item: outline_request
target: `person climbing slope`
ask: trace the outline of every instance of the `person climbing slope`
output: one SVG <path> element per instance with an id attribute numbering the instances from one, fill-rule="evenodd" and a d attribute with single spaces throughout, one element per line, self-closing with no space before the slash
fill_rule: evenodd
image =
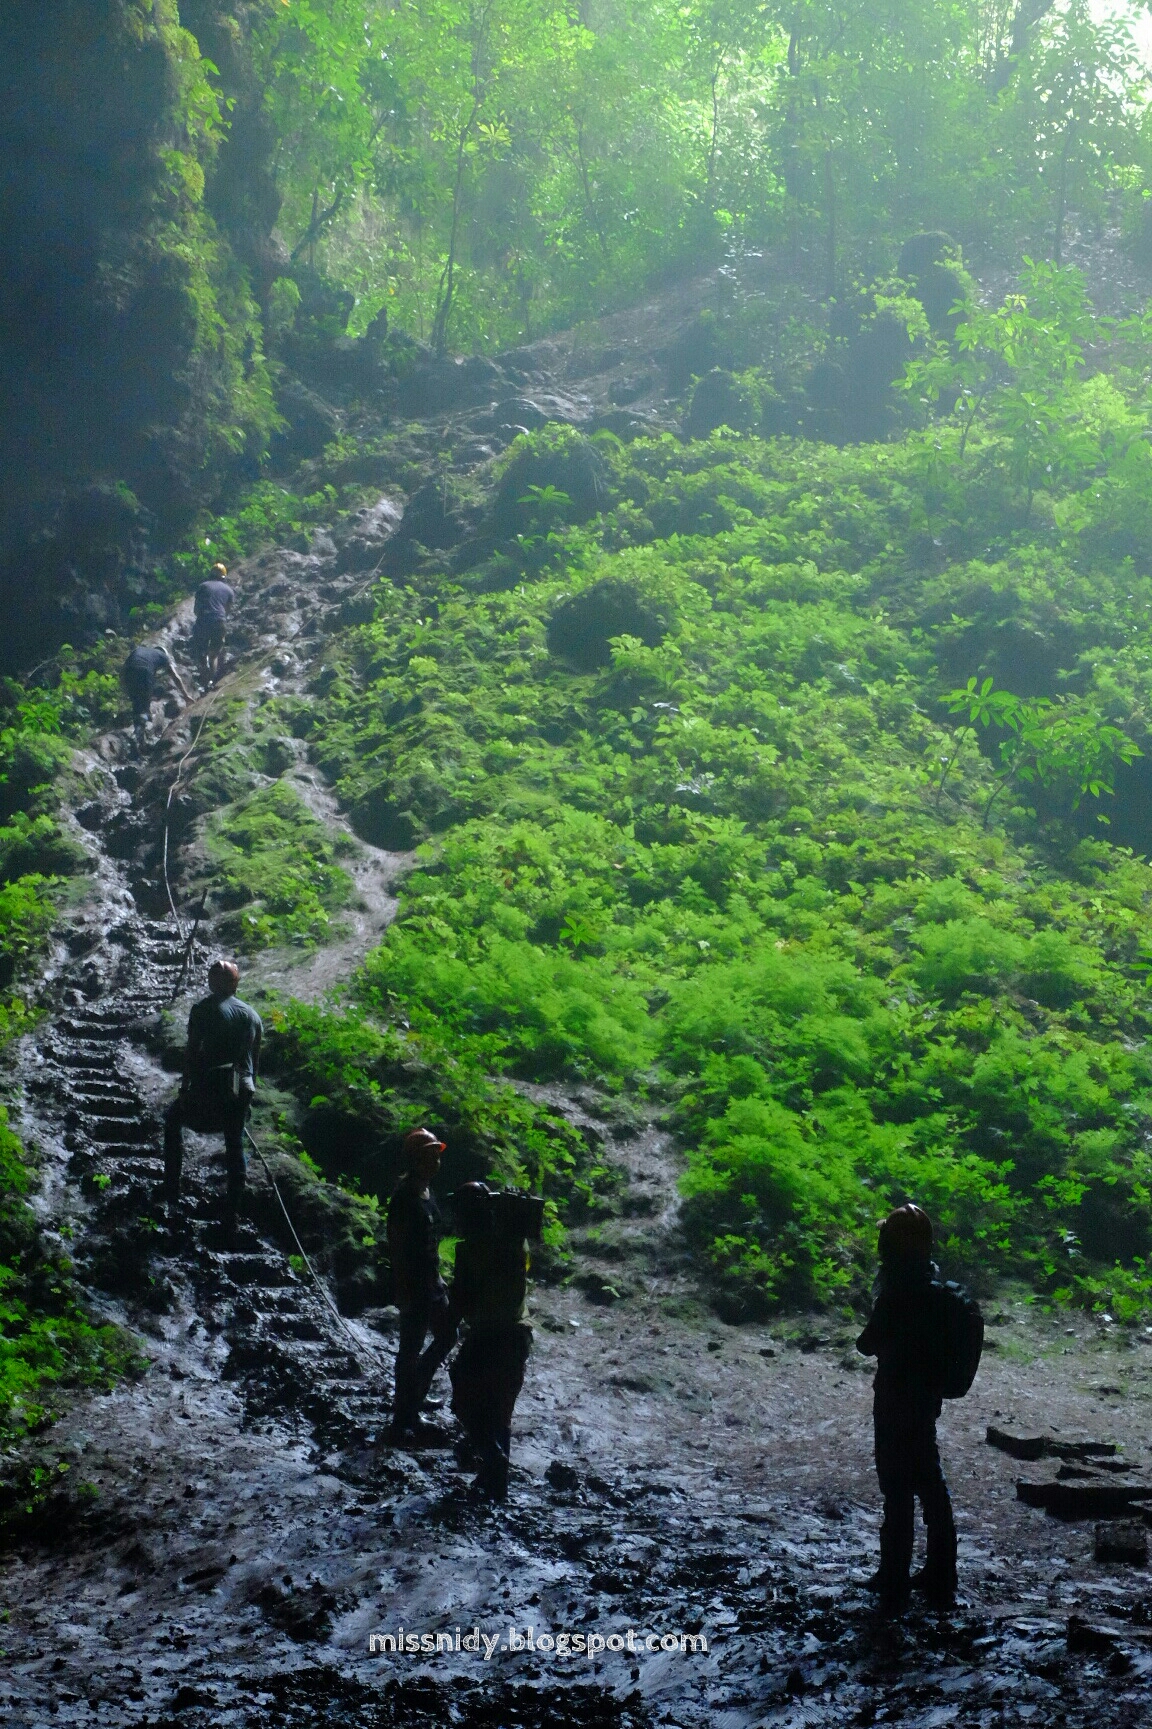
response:
<path id="1" fill-rule="evenodd" d="M 914 1537 L 915 1498 L 919 1497 L 927 1534 L 926 1564 L 915 1582 L 933 1602 L 944 1606 L 955 1598 L 957 1543 L 950 1496 L 941 1465 L 935 1430 L 944 1399 L 964 1396 L 976 1375 L 983 1339 L 983 1322 L 976 1304 L 958 1285 L 943 1283 L 932 1257 L 933 1228 L 927 1212 L 912 1203 L 895 1209 L 881 1224 L 878 1244 L 880 1267 L 876 1304 L 856 1348 L 863 1355 L 879 1359 L 874 1382 L 875 1461 L 885 1509 L 880 1535 L 880 1568 L 869 1582 L 887 1608 L 899 1608 L 908 1600 Z"/>
<path id="2" fill-rule="evenodd" d="M 121 679 L 132 706 L 134 728 L 137 746 L 142 748 L 146 741 L 152 705 L 157 695 L 156 684 L 159 677 L 166 677 L 173 682 L 187 704 L 192 699 L 167 651 L 160 645 L 136 645 L 129 654 L 122 668 Z"/>
<path id="3" fill-rule="evenodd" d="M 458 1331 L 439 1268 L 439 1243 L 443 1232 L 440 1212 L 432 1189 L 446 1145 L 424 1126 L 408 1133 L 401 1149 L 407 1167 L 389 1203 L 387 1229 L 395 1298 L 400 1312 L 399 1340 L 395 1364 L 393 1415 L 387 1439 L 402 1445 L 420 1437 L 422 1429 L 421 1411 L 436 1372 L 454 1345 Z"/>
<path id="4" fill-rule="evenodd" d="M 222 668 L 227 616 L 236 597 L 234 589 L 226 580 L 228 573 L 225 564 L 217 563 L 212 566 L 209 577 L 197 589 L 194 604 L 195 617 L 191 640 L 192 653 L 199 663 L 205 688 L 210 688 L 218 681 Z"/>
<path id="5" fill-rule="evenodd" d="M 259 1013 L 238 997 L 239 971 L 231 961 L 216 960 L 208 970 L 209 995 L 199 1000 L 189 1013 L 184 1071 L 179 1093 L 165 1114 L 164 1147 L 165 1173 L 163 1196 L 172 1208 L 179 1200 L 183 1159 L 183 1129 L 189 1128 L 198 1133 L 224 1133 L 226 1185 L 224 1223 L 232 1229 L 243 1204 L 246 1174 L 243 1140 L 247 1116 L 254 1096 L 263 1029 Z"/>

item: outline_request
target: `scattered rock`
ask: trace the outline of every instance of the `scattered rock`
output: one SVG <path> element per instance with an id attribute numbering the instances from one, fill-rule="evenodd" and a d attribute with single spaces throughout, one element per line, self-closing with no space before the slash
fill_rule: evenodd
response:
<path id="1" fill-rule="evenodd" d="M 1113 1458 L 1119 1451 L 1117 1444 L 1093 1441 L 1077 1442 L 1060 1441 L 1050 1436 L 1015 1436 L 990 1424 L 986 1431 L 986 1443 L 1021 1461 L 1033 1462 L 1045 1457 L 1078 1461 Z"/>
<path id="2" fill-rule="evenodd" d="M 1115 1635 L 1107 1628 L 1093 1624 L 1074 1614 L 1069 1617 L 1067 1625 L 1067 1643 L 1069 1651 L 1090 1655 L 1106 1655 L 1115 1650 Z"/>
<path id="3" fill-rule="evenodd" d="M 545 1479 L 553 1489 L 566 1492 L 578 1489 L 580 1484 L 579 1474 L 573 1467 L 559 1460 L 552 1460 L 544 1473 Z"/>
<path id="4" fill-rule="evenodd" d="M 399 388 L 399 405 L 401 412 L 418 418 L 442 413 L 483 406 L 498 399 L 507 389 L 507 381 L 500 367 L 485 358 L 473 356 L 438 359 L 420 359 Z"/>
<path id="5" fill-rule="evenodd" d="M 1148 1561 L 1148 1531 L 1145 1525 L 1133 1522 L 1108 1522 L 1097 1524 L 1095 1531 L 1094 1558 L 1099 1562 L 1116 1562 L 1136 1566 L 1146 1566 Z"/>
<path id="6" fill-rule="evenodd" d="M 404 514 L 403 507 L 387 496 L 381 496 L 375 503 L 354 513 L 341 525 L 338 540 L 340 554 L 339 569 L 344 572 L 371 568 L 378 562 L 385 547 L 399 529 Z"/>
<path id="7" fill-rule="evenodd" d="M 275 454 L 281 461 L 298 461 L 318 456 L 326 445 L 339 437 L 344 426 L 340 413 L 320 395 L 296 378 L 288 376 L 278 392 L 277 406 L 287 425 L 275 437 L 273 444 Z"/>
<path id="8" fill-rule="evenodd" d="M 295 1641 L 301 1643 L 326 1639 L 332 1627 L 331 1615 L 338 1603 L 336 1596 L 315 1580 L 299 1589 L 286 1577 L 283 1587 L 269 1581 L 259 1592 L 255 1600 L 268 1619 Z"/>
<path id="9" fill-rule="evenodd" d="M 1152 1486 L 1087 1482 L 1064 1482 L 1036 1483 L 1021 1479 L 1017 1483 L 1017 1498 L 1028 1505 L 1042 1508 L 1057 1518 L 1070 1521 L 1091 1518 L 1110 1519 L 1121 1518 L 1132 1511 L 1138 1503 L 1152 1499 Z"/>

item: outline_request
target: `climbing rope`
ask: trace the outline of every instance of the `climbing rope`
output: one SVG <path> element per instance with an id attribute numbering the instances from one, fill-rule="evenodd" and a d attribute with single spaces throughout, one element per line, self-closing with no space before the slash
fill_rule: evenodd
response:
<path id="1" fill-rule="evenodd" d="M 169 789 L 166 802 L 163 829 L 162 861 L 164 882 L 169 906 L 181 941 L 185 940 L 186 934 L 174 899 L 168 866 L 171 806 L 179 788 L 185 765 L 196 749 L 205 724 L 218 692 L 214 689 L 200 717 L 195 734 L 177 765 L 176 775 Z"/>
<path id="2" fill-rule="evenodd" d="M 281 1209 L 293 1241 L 317 1291 L 331 1312 L 336 1321 L 358 1352 L 367 1350 L 369 1357 L 375 1356 L 375 1347 L 369 1347 L 354 1333 L 313 1266 L 301 1242 L 271 1168 L 261 1148 L 249 1130 L 245 1128 L 245 1136 L 257 1153 Z M 376 1357 L 377 1366 L 381 1366 L 382 1360 Z"/>

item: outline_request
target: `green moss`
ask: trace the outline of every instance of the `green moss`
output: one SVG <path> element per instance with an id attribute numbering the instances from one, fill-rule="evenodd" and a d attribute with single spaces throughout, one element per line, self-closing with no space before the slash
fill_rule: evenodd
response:
<path id="1" fill-rule="evenodd" d="M 1074 534 L 1019 509 L 1013 438 L 987 429 L 964 454 L 965 486 L 946 484 L 925 440 L 841 450 L 720 433 L 688 447 L 663 437 L 612 451 L 609 508 L 541 560 L 527 548 L 520 582 L 486 594 L 436 579 L 436 596 L 380 585 L 374 621 L 333 640 L 300 733 L 368 838 L 390 845 L 426 841 L 395 922 L 354 983 L 359 1028 L 391 1025 L 397 1049 L 446 1072 L 580 1080 L 666 1101 L 687 1155 L 684 1222 L 708 1282 L 734 1316 L 781 1303 L 854 1301 L 866 1290 L 878 1216 L 909 1195 L 930 1207 L 946 1266 L 978 1282 L 997 1273 L 1134 1313 L 1147 1299 L 1152 1248 L 1152 1069 L 1146 1055 L 1152 870 L 1139 856 L 1091 835 L 1104 795 L 1076 804 L 1075 777 L 1005 786 L 984 822 L 1000 759 L 996 729 L 974 740 L 951 730 L 940 694 L 993 662 L 1000 683 L 1059 701 L 1073 680 L 1079 712 L 1129 726 L 1152 695 L 1152 665 L 1141 645 L 1152 573 L 1097 552 L 1107 490 L 1093 465 L 1066 472 Z M 1113 806 L 1117 830 L 1136 834 L 1144 805 L 1122 773 Z M 314 1061 L 347 1035 L 318 1012 L 307 1033 Z M 619 596 L 646 608 L 641 628 L 622 626 Z M 926 509 L 943 552 L 922 563 Z"/>
<path id="2" fill-rule="evenodd" d="M 45 1254 L 36 1220 L 26 1200 L 32 1181 L 19 1143 L 8 1124 L 7 1113 L 0 1108 L 0 1439 L 10 1443 L 50 1421 L 53 1395 L 67 1387 L 108 1386 L 137 1359 L 133 1343 L 117 1327 L 93 1325 L 82 1312 L 69 1265 L 62 1257 Z M 13 1510 L 0 1486 L 0 1519 Z"/>
<path id="3" fill-rule="evenodd" d="M 331 835 L 287 783 L 279 782 L 253 793 L 212 816 L 206 826 L 205 845 L 210 863 L 208 886 L 225 913 L 219 924 L 220 934 L 240 952 L 252 953 L 275 944 L 313 945 L 325 941 L 338 927 L 335 916 L 349 903 L 353 890 L 352 879 L 337 861 L 352 845 L 344 837 Z"/>

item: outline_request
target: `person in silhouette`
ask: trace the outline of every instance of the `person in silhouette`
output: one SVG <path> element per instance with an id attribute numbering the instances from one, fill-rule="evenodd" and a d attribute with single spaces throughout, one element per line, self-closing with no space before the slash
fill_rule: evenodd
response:
<path id="1" fill-rule="evenodd" d="M 233 1228 L 243 1203 L 246 1178 L 244 1131 L 255 1090 L 263 1030 L 259 1013 L 238 997 L 239 971 L 231 961 L 216 960 L 208 970 L 209 995 L 196 1002 L 189 1013 L 184 1071 L 179 1093 L 164 1115 L 164 1198 L 172 1208 L 179 1200 L 183 1159 L 183 1129 L 224 1135 L 226 1176 L 225 1225 Z"/>
<path id="2" fill-rule="evenodd" d="M 453 1211 L 459 1232 L 450 1297 L 453 1308 L 465 1326 L 465 1339 L 450 1369 L 453 1391 L 453 1409 L 477 1457 L 479 1469 L 472 1488 L 477 1494 L 503 1502 L 507 1494 L 513 1412 L 521 1390 L 533 1335 L 525 1320 L 528 1265 L 527 1235 L 538 1235 L 542 1204 L 536 1198 L 514 1192 L 492 1191 L 483 1182 L 468 1182 L 453 1195 Z"/>
<path id="3" fill-rule="evenodd" d="M 395 1446 L 410 1443 L 426 1431 L 420 1414 L 436 1373 L 455 1343 L 458 1329 L 440 1272 L 439 1247 L 443 1232 L 441 1215 L 432 1189 L 446 1145 L 423 1126 L 407 1134 L 401 1151 L 407 1167 L 389 1203 L 387 1229 L 395 1298 L 400 1312 L 399 1340 L 395 1363 L 393 1414 L 387 1438 Z"/>
<path id="4" fill-rule="evenodd" d="M 884 1505 L 879 1568 L 869 1583 L 888 1608 L 906 1603 L 912 1586 L 910 1571 L 913 1549 L 915 1500 L 920 1500 L 927 1536 L 926 1566 L 915 1583 L 935 1602 L 946 1605 L 955 1595 L 957 1542 L 950 1497 L 941 1466 L 936 1434 L 953 1346 L 952 1301 L 932 1259 L 933 1229 L 927 1213 L 910 1203 L 891 1212 L 878 1231 L 880 1267 L 876 1302 L 856 1348 L 861 1354 L 878 1358 L 874 1389 L 875 1461 Z"/>

